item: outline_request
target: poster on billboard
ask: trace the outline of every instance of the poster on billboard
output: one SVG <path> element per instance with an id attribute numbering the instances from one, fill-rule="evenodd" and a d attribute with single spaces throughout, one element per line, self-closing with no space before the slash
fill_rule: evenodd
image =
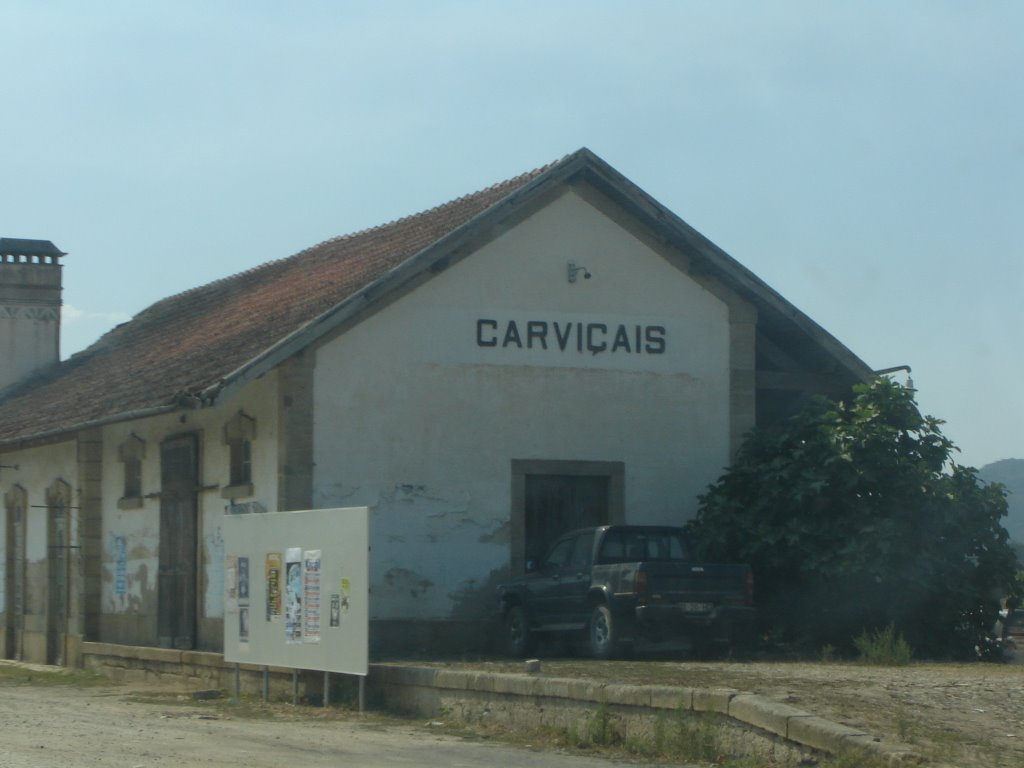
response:
<path id="1" fill-rule="evenodd" d="M 229 614 L 238 614 L 224 623 L 224 659 L 233 662 L 363 675 L 368 672 L 368 509 L 360 507 L 288 512 L 226 515 L 223 521 L 224 540 L 225 600 Z"/>

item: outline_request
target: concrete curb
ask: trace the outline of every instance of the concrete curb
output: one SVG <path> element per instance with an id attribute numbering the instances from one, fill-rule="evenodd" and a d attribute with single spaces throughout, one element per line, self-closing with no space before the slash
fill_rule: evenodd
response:
<path id="1" fill-rule="evenodd" d="M 536 674 L 496 673 L 390 664 L 370 664 L 370 683 L 376 686 L 405 686 L 500 694 L 541 700 L 552 699 L 594 704 L 616 705 L 650 710 L 652 714 L 667 710 L 718 713 L 739 722 L 802 746 L 833 754 L 851 749 L 864 749 L 881 758 L 890 766 L 924 763 L 922 756 L 903 745 L 882 741 L 861 730 L 830 721 L 799 709 L 758 695 L 729 688 L 694 688 L 654 685 L 612 684 L 589 679 L 551 678 Z"/>

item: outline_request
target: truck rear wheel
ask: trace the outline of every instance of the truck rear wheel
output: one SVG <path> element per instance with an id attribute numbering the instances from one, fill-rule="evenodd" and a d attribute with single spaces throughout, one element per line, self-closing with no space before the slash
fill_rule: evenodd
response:
<path id="1" fill-rule="evenodd" d="M 617 651 L 618 639 L 616 624 L 611 612 L 605 604 L 598 604 L 593 608 L 588 626 L 588 645 L 590 653 L 595 659 L 608 659 L 613 657 Z"/>
<path id="2" fill-rule="evenodd" d="M 517 658 L 524 658 L 533 650 L 533 639 L 525 611 L 521 605 L 514 605 L 509 608 L 505 615 L 504 630 L 505 649 L 508 655 Z"/>

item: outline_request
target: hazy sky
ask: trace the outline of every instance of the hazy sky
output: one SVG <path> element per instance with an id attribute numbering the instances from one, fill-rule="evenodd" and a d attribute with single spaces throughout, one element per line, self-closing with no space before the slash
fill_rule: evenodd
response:
<path id="1" fill-rule="evenodd" d="M 946 420 L 945 433 L 962 449 L 961 462 L 976 465 L 1024 454 L 1024 7 L 1021 2 L 586 2 L 189 2 L 0 0 L 0 236 L 50 239 L 66 252 L 63 354 L 69 355 L 160 298 L 292 253 L 326 239 L 414 213 L 588 147 L 770 284 L 875 368 L 910 363 L 923 410 Z"/>

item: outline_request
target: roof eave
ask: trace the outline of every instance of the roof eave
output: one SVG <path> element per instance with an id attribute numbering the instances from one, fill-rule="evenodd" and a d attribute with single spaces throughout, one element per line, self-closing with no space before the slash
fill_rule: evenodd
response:
<path id="1" fill-rule="evenodd" d="M 122 422 L 172 413 L 182 409 L 179 404 L 168 404 L 114 414 L 100 418 L 81 422 L 68 426 L 26 435 L 20 435 L 14 438 L 0 439 L 0 451 L 18 450 L 36 445 L 40 443 L 55 442 L 65 435 L 69 440 L 78 432 Z"/>

